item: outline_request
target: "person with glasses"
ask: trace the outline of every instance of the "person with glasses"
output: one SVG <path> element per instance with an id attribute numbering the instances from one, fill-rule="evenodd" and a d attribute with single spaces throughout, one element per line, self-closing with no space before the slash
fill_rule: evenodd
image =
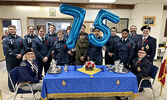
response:
<path id="1" fill-rule="evenodd" d="M 150 76 L 147 74 L 150 72 L 151 66 L 151 62 L 147 59 L 146 54 L 147 56 L 147 51 L 146 53 L 147 49 L 144 47 L 143 47 L 139 49 L 138 52 L 138 57 L 137 57 L 132 61 L 132 65 L 131 68 L 130 68 L 132 72 L 136 75 L 138 82 L 138 86 L 142 78 Z M 142 92 L 143 90 L 143 88 L 139 89 L 139 92 Z"/>
<path id="2" fill-rule="evenodd" d="M 96 65 L 102 65 L 103 56 L 102 55 L 102 47 L 98 47 L 94 45 L 89 42 L 88 45 L 87 55 L 87 59 L 95 62 Z M 97 39 L 101 39 L 102 37 L 100 35 L 100 30 L 96 28 L 94 30 L 94 34 Z"/>
<path id="3" fill-rule="evenodd" d="M 141 35 L 139 39 L 139 40 L 136 45 L 137 50 L 138 50 L 142 47 L 146 48 L 146 51 L 147 55 L 146 56 L 148 60 L 149 60 L 152 64 L 155 56 L 156 50 L 156 42 L 157 40 L 153 37 L 152 37 L 149 35 L 151 31 L 151 26 L 150 28 L 147 24 L 145 27 L 144 25 L 141 29 L 141 30 L 143 33 L 142 37 Z"/>

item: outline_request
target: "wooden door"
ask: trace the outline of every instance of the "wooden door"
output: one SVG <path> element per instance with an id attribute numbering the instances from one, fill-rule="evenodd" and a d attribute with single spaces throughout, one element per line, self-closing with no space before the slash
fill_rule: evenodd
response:
<path id="1" fill-rule="evenodd" d="M 3 36 L 3 27 L 2 20 L 0 20 L 0 61 L 4 60 L 5 59 L 3 51 L 3 50 L 2 46 L 3 48 L 2 43 L 1 37 Z"/>

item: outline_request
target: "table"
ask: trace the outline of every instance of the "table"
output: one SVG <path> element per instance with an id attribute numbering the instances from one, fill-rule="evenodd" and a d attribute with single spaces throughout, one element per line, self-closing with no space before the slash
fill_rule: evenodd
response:
<path id="1" fill-rule="evenodd" d="M 106 66 L 104 65 L 98 65 L 95 67 L 100 69 L 102 66 L 104 69 L 104 71 L 101 71 L 96 73 L 92 75 L 89 75 L 79 71 L 73 70 L 75 69 L 74 66 L 68 66 L 68 72 L 64 72 L 64 70 L 63 69 L 61 74 L 46 74 L 43 80 L 42 90 L 41 93 L 41 98 L 42 100 L 46 100 L 49 98 L 71 98 L 90 97 L 102 97 L 121 96 L 132 96 L 132 99 L 136 98 L 138 95 L 138 85 L 136 76 L 132 73 L 130 72 L 122 74 L 123 73 L 108 72 L 110 71 L 106 70 Z M 82 67 L 83 66 L 76 66 L 78 69 Z"/>

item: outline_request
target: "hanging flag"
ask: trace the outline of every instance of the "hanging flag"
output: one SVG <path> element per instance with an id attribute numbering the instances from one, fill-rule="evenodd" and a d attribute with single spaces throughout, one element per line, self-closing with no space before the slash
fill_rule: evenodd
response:
<path id="1" fill-rule="evenodd" d="M 167 73 L 167 47 L 165 47 L 165 51 L 161 65 L 161 67 L 159 73 L 158 80 L 161 84 L 163 87 L 165 84 L 165 80 Z"/>

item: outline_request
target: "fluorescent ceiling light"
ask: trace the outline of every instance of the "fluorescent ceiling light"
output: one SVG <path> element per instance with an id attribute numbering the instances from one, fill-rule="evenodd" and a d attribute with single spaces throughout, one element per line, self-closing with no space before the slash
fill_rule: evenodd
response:
<path id="1" fill-rule="evenodd" d="M 47 1 L 45 2 L 49 1 L 47 2 L 52 1 L 61 1 L 59 0 L 33 0 L 36 1 Z"/>
<path id="2" fill-rule="evenodd" d="M 98 3 L 113 3 L 118 0 L 89 0 L 89 2 Z"/>

